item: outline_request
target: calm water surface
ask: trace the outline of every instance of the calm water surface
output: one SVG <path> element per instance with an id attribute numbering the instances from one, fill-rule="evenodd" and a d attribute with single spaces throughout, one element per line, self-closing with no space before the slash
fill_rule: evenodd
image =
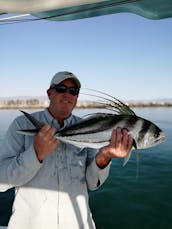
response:
<path id="1" fill-rule="evenodd" d="M 122 159 L 117 159 L 113 160 L 109 178 L 102 187 L 98 190 L 90 193 L 90 204 L 96 224 L 98 229 L 154 229 L 172 229 L 172 108 L 137 108 L 135 110 L 136 114 L 155 122 L 165 133 L 167 138 L 165 142 L 153 148 L 144 150 L 140 150 L 140 159 L 139 178 L 136 180 L 136 164 L 134 152 L 126 167 L 122 167 Z M 16 110 L 0 110 L 0 141 L 1 141 L 11 121 L 21 113 Z M 0 198 L 0 224 L 5 224 L 10 213 L 10 205 L 12 201 L 12 197 L 11 192 L 7 194 L 1 193 Z M 83 110 L 79 109 L 75 110 L 75 114 L 82 116 L 89 113 L 100 111 L 101 110 Z"/>

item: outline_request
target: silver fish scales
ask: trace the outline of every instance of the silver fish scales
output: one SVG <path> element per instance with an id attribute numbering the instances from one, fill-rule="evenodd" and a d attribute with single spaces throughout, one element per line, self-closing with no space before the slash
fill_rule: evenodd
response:
<path id="1" fill-rule="evenodd" d="M 164 140 L 165 135 L 161 129 L 153 123 L 148 120 L 142 118 L 135 115 L 125 115 L 107 114 L 104 113 L 100 114 L 95 114 L 87 119 L 83 119 L 75 124 L 56 132 L 55 136 L 60 139 L 66 141 L 70 142 L 74 141 L 74 144 L 77 144 L 81 146 L 88 146 L 93 148 L 97 148 L 101 146 L 105 145 L 109 142 L 111 135 L 113 129 L 119 127 L 123 129 L 127 129 L 134 139 L 136 143 L 138 149 L 142 149 L 151 147 L 160 143 Z"/>

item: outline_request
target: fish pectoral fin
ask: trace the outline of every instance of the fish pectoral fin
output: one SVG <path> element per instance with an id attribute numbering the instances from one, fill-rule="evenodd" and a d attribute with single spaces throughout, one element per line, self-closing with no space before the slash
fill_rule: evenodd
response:
<path id="1" fill-rule="evenodd" d="M 131 150 L 124 159 L 123 166 L 125 166 L 129 160 L 130 159 L 132 150 Z"/>
<path id="2" fill-rule="evenodd" d="M 136 153 L 137 165 L 138 163 L 139 158 L 138 153 L 137 144 L 134 138 L 133 141 L 133 146 L 136 152 Z M 130 159 L 132 150 L 131 150 L 124 159 L 123 166 L 125 166 L 129 160 Z"/>

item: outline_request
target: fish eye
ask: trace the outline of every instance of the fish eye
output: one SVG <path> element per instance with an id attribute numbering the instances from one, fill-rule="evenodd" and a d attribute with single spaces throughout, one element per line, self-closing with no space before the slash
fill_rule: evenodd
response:
<path id="1" fill-rule="evenodd" d="M 155 133 L 154 132 L 154 136 L 156 139 L 159 135 L 159 132 Z"/>

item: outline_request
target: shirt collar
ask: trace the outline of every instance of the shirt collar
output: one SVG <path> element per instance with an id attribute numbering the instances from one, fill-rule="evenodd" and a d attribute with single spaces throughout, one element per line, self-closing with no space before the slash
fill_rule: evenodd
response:
<path id="1" fill-rule="evenodd" d="M 46 117 L 47 123 L 54 127 L 59 129 L 60 128 L 61 128 L 58 122 L 50 113 L 48 110 L 48 109 L 47 107 L 44 111 Z M 63 128 L 70 125 L 72 123 L 72 119 L 73 115 L 71 114 L 68 118 L 64 120 L 64 126 L 62 128 Z"/>

